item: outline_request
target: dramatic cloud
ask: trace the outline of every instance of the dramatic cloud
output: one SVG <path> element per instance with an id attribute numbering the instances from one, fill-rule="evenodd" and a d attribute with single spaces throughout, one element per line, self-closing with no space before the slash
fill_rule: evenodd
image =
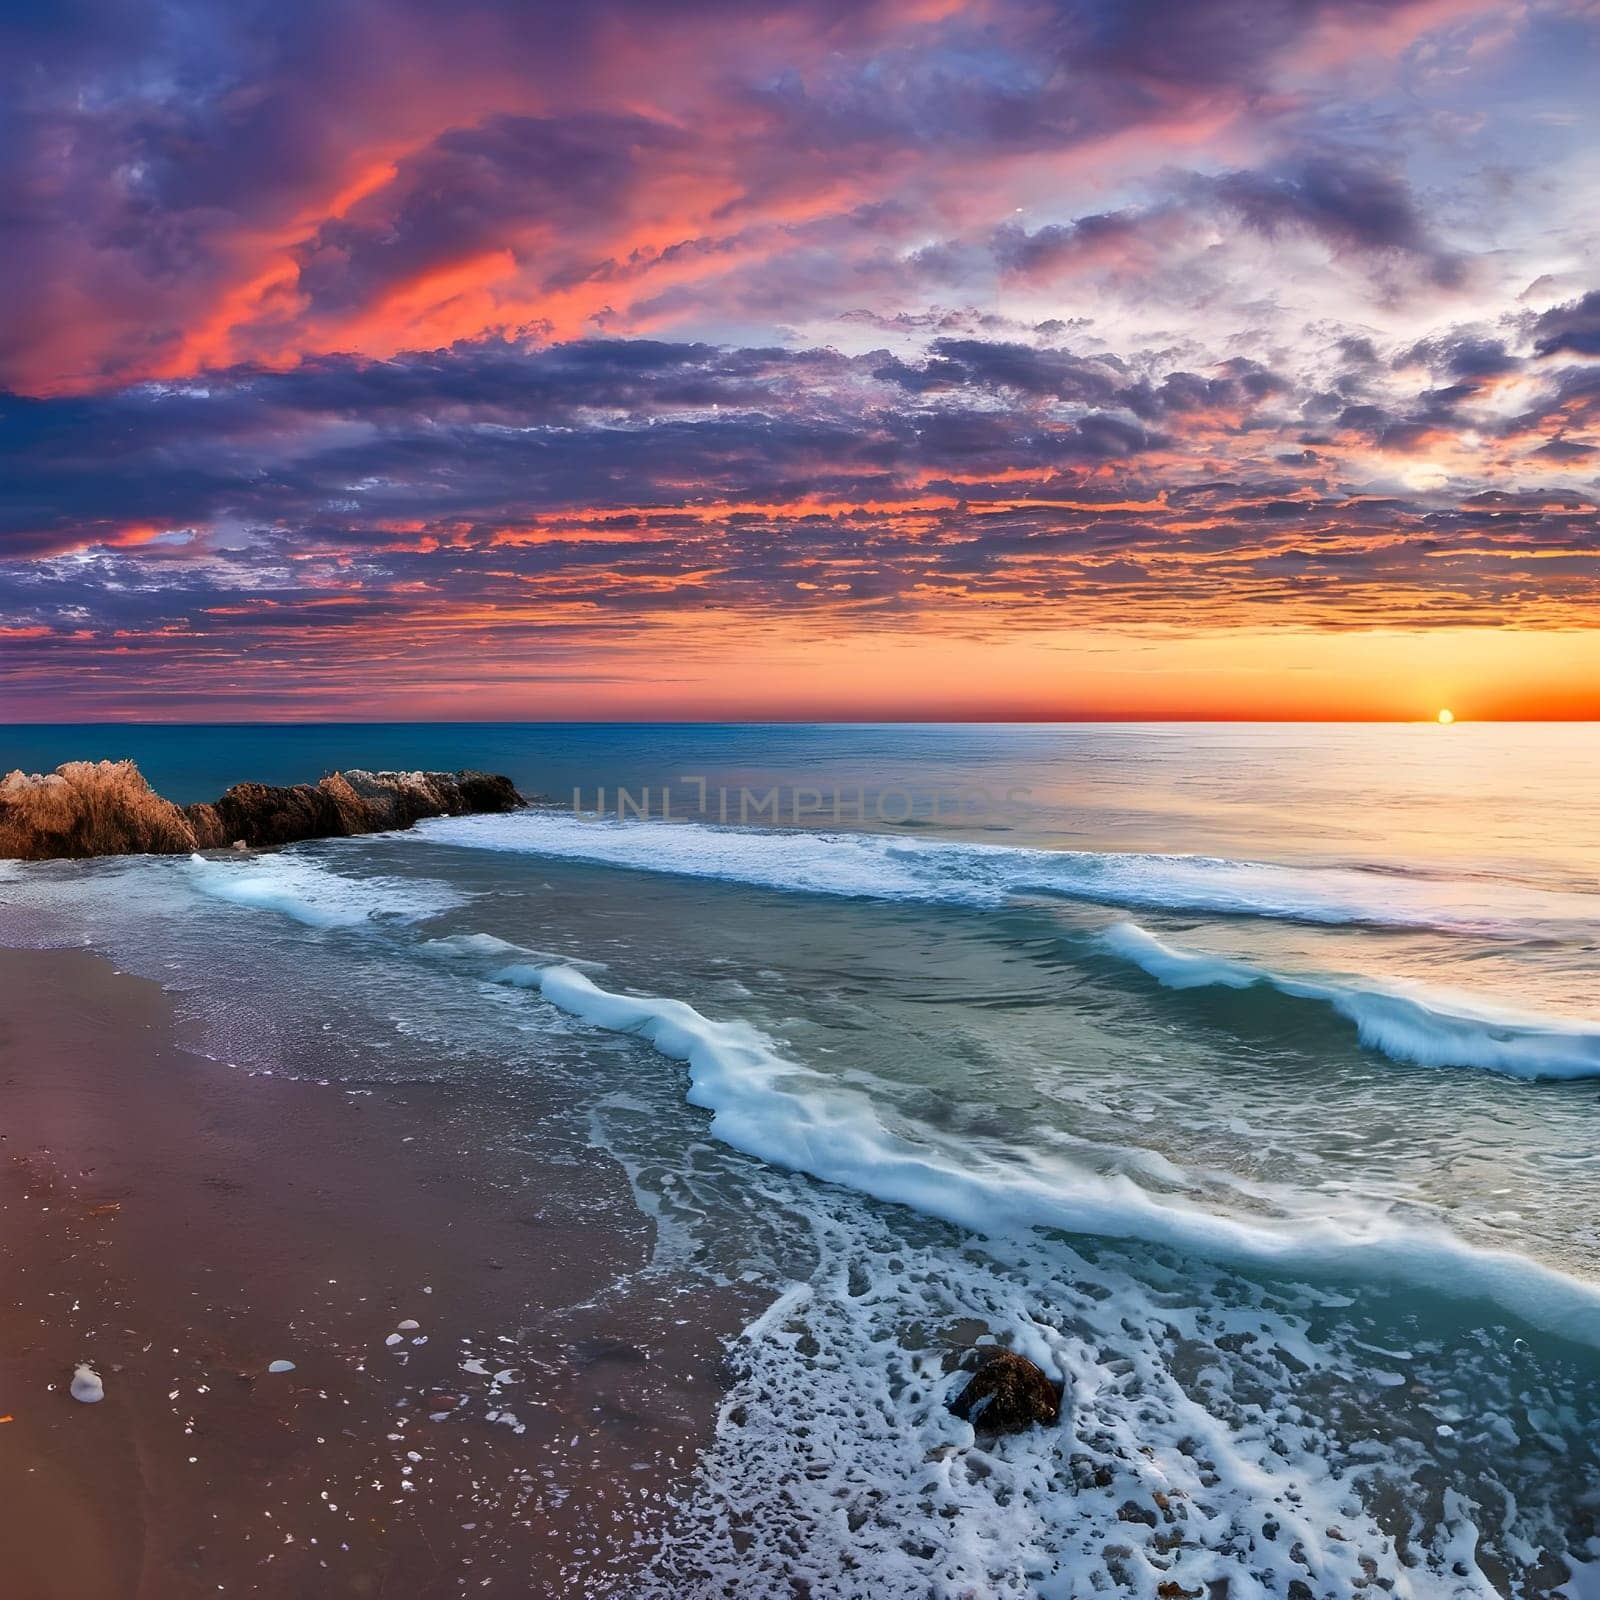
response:
<path id="1" fill-rule="evenodd" d="M 1600 289 L 1589 293 L 1576 303 L 1555 307 L 1539 316 L 1536 321 L 1536 353 L 1542 357 L 1566 353 L 1600 358 Z"/>
<path id="2" fill-rule="evenodd" d="M 1007 628 L 1209 629 L 1587 625 L 1599 597 L 1600 303 L 1589 179 L 1596 117 L 1573 58 L 1596 24 L 1579 0 L 1531 0 L 1511 13 L 1475 0 L 793 0 L 757 9 L 716 0 L 603 0 L 577 9 L 487 0 L 79 5 L 9 9 L 0 35 L 0 648 L 22 710 L 68 703 L 114 671 L 132 705 L 223 670 L 242 704 L 290 666 L 330 686 L 400 657 L 469 692 L 472 652 L 564 671 L 641 629 L 712 651 L 716 626 L 979 639 Z"/>

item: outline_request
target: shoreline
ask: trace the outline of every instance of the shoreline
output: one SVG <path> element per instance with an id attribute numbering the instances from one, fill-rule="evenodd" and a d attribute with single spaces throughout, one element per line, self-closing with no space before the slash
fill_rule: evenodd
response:
<path id="1" fill-rule="evenodd" d="M 183 1049 L 169 995 L 85 950 L 0 950 L 0 1268 L 16 1287 L 0 1314 L 0 1483 L 9 1569 L 30 1600 L 175 1600 L 192 1594 L 649 1595 L 642 1567 L 714 1430 L 725 1347 L 750 1314 L 749 1298 L 647 1271 L 654 1226 L 638 1212 L 623 1172 L 598 1151 L 542 1162 L 484 1139 L 484 1101 L 454 1086 L 373 1086 L 360 1092 L 230 1067 Z M 105 1382 L 104 1402 L 82 1406 L 66 1394 L 77 1362 L 89 1361 Z M 521 1085 L 499 1112 L 538 1116 Z"/>

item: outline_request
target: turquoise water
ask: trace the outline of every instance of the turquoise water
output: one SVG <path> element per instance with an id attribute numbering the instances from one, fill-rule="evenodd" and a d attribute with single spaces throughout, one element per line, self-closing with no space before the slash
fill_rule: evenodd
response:
<path id="1" fill-rule="evenodd" d="M 96 944 L 182 993 L 193 1024 L 225 1058 L 368 1083 L 444 1078 L 513 1094 L 521 1073 L 567 1085 L 591 1141 L 624 1165 L 659 1234 L 657 1271 L 763 1284 L 771 1306 L 740 1342 L 718 1443 L 685 1499 L 649 1592 L 856 1595 L 1150 1595 L 1160 1583 L 1238 1594 L 1580 1594 L 1593 1558 L 1600 1421 L 1600 1142 L 1600 742 L 1590 727 L 485 727 L 6 730 L 0 760 L 37 768 L 80 754 L 132 755 L 174 799 L 206 798 L 242 776 L 289 782 L 337 765 L 489 766 L 550 801 L 527 811 L 252 857 L 10 867 L 0 879 L 6 937 Z M 980 1328 L 1029 1350 L 1070 1384 L 1064 1428 L 988 1446 L 943 1410 L 949 1330 Z"/>

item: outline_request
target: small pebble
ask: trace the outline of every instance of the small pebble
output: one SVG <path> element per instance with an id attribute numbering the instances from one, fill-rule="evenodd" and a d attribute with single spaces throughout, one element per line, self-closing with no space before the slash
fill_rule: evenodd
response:
<path id="1" fill-rule="evenodd" d="M 103 1400 L 105 1393 L 102 1381 L 97 1373 L 87 1364 L 80 1364 L 75 1369 L 70 1388 L 71 1397 L 82 1403 L 92 1404 Z"/>
<path id="2" fill-rule="evenodd" d="M 269 1364 L 267 1371 L 275 1374 L 289 1372 L 295 1370 L 295 1363 L 285 1360 L 275 1360 Z"/>

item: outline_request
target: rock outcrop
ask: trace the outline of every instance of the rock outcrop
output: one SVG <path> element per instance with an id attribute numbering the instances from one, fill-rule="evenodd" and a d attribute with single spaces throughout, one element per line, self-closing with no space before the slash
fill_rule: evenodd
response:
<path id="1" fill-rule="evenodd" d="M 369 772 L 358 769 L 326 776 L 317 783 L 282 787 L 251 783 L 237 784 L 214 802 L 180 808 L 154 792 L 132 761 L 69 762 L 47 776 L 12 772 L 0 781 L 0 858 L 32 860 L 137 853 L 170 854 L 232 846 L 269 847 L 313 838 L 351 836 L 408 827 L 426 817 L 512 811 L 524 802 L 508 778 L 486 773 Z"/>
<path id="2" fill-rule="evenodd" d="M 977 1370 L 948 1407 L 954 1415 L 971 1423 L 978 1432 L 994 1434 L 1016 1432 L 1034 1425 L 1053 1425 L 1059 1421 L 1064 1389 L 1032 1361 L 1014 1351 L 998 1346 L 979 1346 L 970 1354 Z"/>
<path id="3" fill-rule="evenodd" d="M 182 810 L 153 792 L 133 762 L 68 762 L 49 775 L 27 775 L 15 770 L 0 781 L 0 858 L 37 859 L 137 853 L 172 853 L 195 849 L 194 832 Z"/>

